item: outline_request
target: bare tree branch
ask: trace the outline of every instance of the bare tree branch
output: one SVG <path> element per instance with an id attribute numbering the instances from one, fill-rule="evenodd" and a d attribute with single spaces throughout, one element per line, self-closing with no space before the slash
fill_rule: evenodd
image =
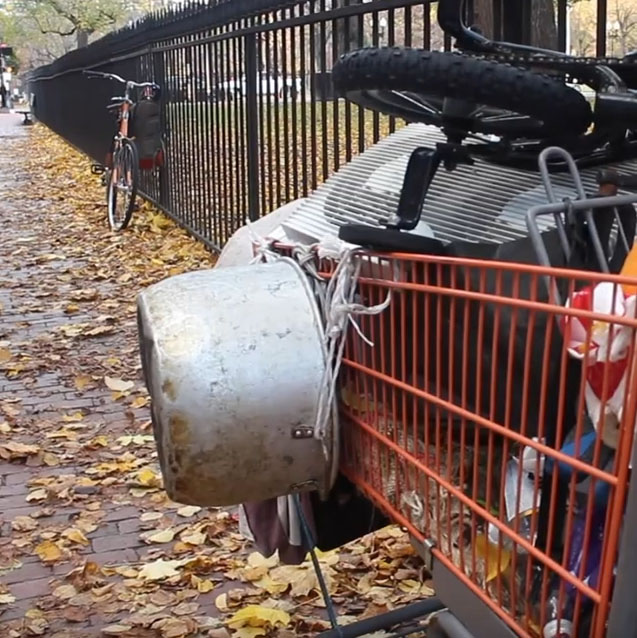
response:
<path id="1" fill-rule="evenodd" d="M 54 34 L 62 36 L 62 37 L 74 35 L 77 31 L 77 27 L 75 26 L 70 30 L 64 31 L 60 29 L 56 29 L 43 26 L 38 17 L 34 15 L 33 18 L 39 29 L 42 34 Z"/>

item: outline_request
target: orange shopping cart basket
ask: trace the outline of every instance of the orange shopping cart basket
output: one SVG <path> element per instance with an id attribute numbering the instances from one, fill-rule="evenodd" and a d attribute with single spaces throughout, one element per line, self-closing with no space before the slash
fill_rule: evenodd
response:
<path id="1" fill-rule="evenodd" d="M 375 344 L 370 348 L 352 330 L 346 344 L 341 372 L 343 427 L 342 471 L 396 522 L 408 530 L 431 572 L 436 593 L 458 630 L 449 636 L 551 638 L 631 636 L 637 629 L 632 581 L 637 565 L 637 541 L 631 530 L 637 522 L 637 486 L 631 474 L 637 406 L 637 325 L 634 280 L 616 275 L 505 262 L 436 256 L 360 252 L 359 301 L 377 306 L 390 294 L 392 303 L 381 315 L 357 317 L 361 331 Z"/>

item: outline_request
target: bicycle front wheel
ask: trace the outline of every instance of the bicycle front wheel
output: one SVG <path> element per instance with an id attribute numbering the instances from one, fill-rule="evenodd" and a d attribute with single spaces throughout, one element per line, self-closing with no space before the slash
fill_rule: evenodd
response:
<path id="1" fill-rule="evenodd" d="M 592 110 L 583 95 L 558 80 L 523 69 L 460 54 L 394 47 L 390 48 L 367 48 L 347 53 L 334 65 L 332 73 L 333 84 L 338 94 L 363 107 L 410 121 L 434 125 L 448 131 L 457 131 L 500 136 L 507 139 L 541 139 L 551 136 L 579 135 L 586 131 L 592 120 Z"/>
<path id="2" fill-rule="evenodd" d="M 107 197 L 108 219 L 111 228 L 116 231 L 121 231 L 129 225 L 133 211 L 137 194 L 139 167 L 138 151 L 132 141 L 124 139 L 114 153 L 113 158 L 113 163 L 107 186 Z"/>

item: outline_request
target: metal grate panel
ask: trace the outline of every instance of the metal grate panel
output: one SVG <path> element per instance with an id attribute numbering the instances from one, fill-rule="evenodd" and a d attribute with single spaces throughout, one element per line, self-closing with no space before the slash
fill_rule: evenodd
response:
<path id="1" fill-rule="evenodd" d="M 456 240 L 505 242 L 528 236 L 525 215 L 532 206 L 548 203 L 539 173 L 495 165 L 477 159 L 474 166 L 461 166 L 451 173 L 440 169 L 433 182 L 423 209 L 422 226 L 417 232 L 426 233 L 430 229 L 436 237 L 445 242 Z M 384 139 L 354 159 L 330 178 L 305 200 L 285 224 L 287 230 L 317 238 L 338 234 L 338 227 L 347 223 L 382 225 L 397 208 L 403 179 L 411 151 L 420 146 L 433 146 L 444 139 L 437 128 L 421 124 L 410 124 Z M 557 197 L 577 197 L 568 174 L 554 176 Z M 598 168 L 582 170 L 582 179 L 588 193 L 596 192 L 595 178 Z M 637 160 L 614 165 L 622 172 L 637 172 Z"/>

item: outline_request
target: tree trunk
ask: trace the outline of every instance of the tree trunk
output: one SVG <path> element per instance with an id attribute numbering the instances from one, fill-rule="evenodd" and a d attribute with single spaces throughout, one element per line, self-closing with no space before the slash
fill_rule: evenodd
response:
<path id="1" fill-rule="evenodd" d="M 557 49 L 558 45 L 557 28 L 554 3 L 553 0 L 532 0 L 531 23 L 531 44 L 538 47 L 550 49 Z"/>
<path id="2" fill-rule="evenodd" d="M 321 38 L 321 28 L 317 25 L 315 29 L 315 58 L 317 69 L 321 67 L 321 58 L 325 56 L 328 69 L 332 63 L 332 58 L 350 50 L 358 48 L 362 37 L 362 33 L 359 27 L 359 17 L 355 17 L 343 18 L 335 21 L 333 30 L 332 23 L 327 22 L 324 28 L 325 38 Z M 327 10 L 362 4 L 365 0 L 329 0 L 326 4 Z M 387 44 L 386 40 L 380 44 Z"/>
<path id="3" fill-rule="evenodd" d="M 521 25 L 522 13 L 524 9 L 523 4 L 531 4 L 531 23 L 530 27 L 531 44 L 539 47 L 553 49 L 557 49 L 557 28 L 554 4 L 554 0 L 517 0 L 512 7 L 506 3 L 503 7 L 505 12 L 504 39 L 519 41 L 527 25 Z M 483 34 L 488 37 L 494 37 L 494 19 L 493 0 L 474 0 L 474 24 L 478 26 Z"/>
<path id="4" fill-rule="evenodd" d="M 334 46 L 336 46 L 336 51 L 339 55 L 347 51 L 354 49 L 358 47 L 361 34 L 359 27 L 359 21 L 358 17 L 351 17 L 336 21 L 334 39 Z M 333 0 L 333 8 L 337 8 L 355 5 L 362 4 L 364 0 Z M 381 44 L 387 44 L 386 38 Z"/>
<path id="5" fill-rule="evenodd" d="M 81 29 L 77 29 L 77 49 L 82 48 L 88 46 L 89 35 L 88 31 Z"/>
<path id="6" fill-rule="evenodd" d="M 473 25 L 477 26 L 482 34 L 486 37 L 493 38 L 494 32 L 494 21 L 493 0 L 474 0 L 474 8 Z"/>

